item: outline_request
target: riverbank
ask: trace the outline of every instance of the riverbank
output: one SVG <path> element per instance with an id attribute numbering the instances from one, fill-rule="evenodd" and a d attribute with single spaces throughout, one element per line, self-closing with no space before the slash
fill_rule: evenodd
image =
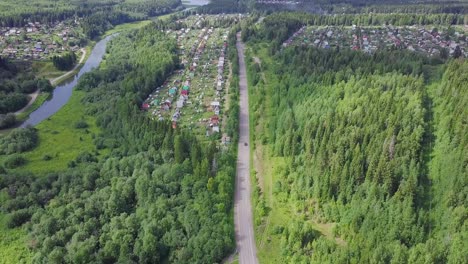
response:
<path id="1" fill-rule="evenodd" d="M 66 80 L 71 77 L 71 76 L 76 74 L 81 67 L 82 66 L 87 54 L 86 48 L 83 48 L 81 49 L 82 55 L 79 61 L 74 67 L 73 69 L 54 79 L 50 80 L 52 86 L 55 86 Z"/>

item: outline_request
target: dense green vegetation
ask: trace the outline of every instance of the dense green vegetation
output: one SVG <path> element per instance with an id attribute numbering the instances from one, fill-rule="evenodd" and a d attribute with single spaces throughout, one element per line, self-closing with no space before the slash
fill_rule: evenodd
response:
<path id="1" fill-rule="evenodd" d="M 461 14 L 466 14 L 468 10 L 468 6 L 465 0 L 455 1 L 450 0 L 444 1 L 406 1 L 403 3 L 402 1 L 368 0 L 332 0 L 334 1 L 324 0 L 313 1 L 307 0 L 300 0 L 302 1 L 297 1 L 293 4 L 271 3 L 255 2 L 253 6 L 256 11 L 265 12 L 283 11 L 285 10 L 307 12 L 323 14 L 341 14 L 345 13 L 350 14 L 387 13 L 428 14 L 448 13 Z"/>
<path id="2" fill-rule="evenodd" d="M 243 13 L 248 11 L 248 2 L 250 1 L 242 0 L 213 0 L 208 4 L 197 8 L 197 11 L 204 13 L 218 14 L 221 13 Z"/>
<path id="3" fill-rule="evenodd" d="M 10 127 L 15 123 L 15 119 L 10 115 L 6 115 L 7 113 L 14 112 L 24 107 L 28 103 L 29 99 L 27 95 L 34 92 L 39 89 L 41 91 L 50 91 L 52 87 L 49 81 L 44 79 L 38 79 L 31 73 L 27 70 L 28 66 L 17 65 L 5 59 L 0 58 L 0 128 Z"/>
<path id="4" fill-rule="evenodd" d="M 98 13 L 105 13 L 109 18 L 109 22 L 115 22 L 117 18 L 119 23 L 129 22 L 126 20 L 141 20 L 142 18 L 154 16 L 161 14 L 167 13 L 181 4 L 180 0 L 126 0 L 122 1 L 112 0 L 93 0 L 89 1 L 73 0 L 74 1 L 62 0 L 55 1 L 47 0 L 36 0 L 32 1 L 26 0 L 8 0 L 0 2 L 0 25 L 5 26 L 21 26 L 28 22 L 37 22 L 46 23 L 58 21 L 62 21 L 69 18 L 80 17 L 86 17 Z"/>
<path id="5" fill-rule="evenodd" d="M 52 57 L 52 61 L 55 67 L 59 70 L 63 71 L 72 69 L 75 64 L 77 60 L 76 54 L 73 52 L 69 52 L 61 56 L 56 56 Z"/>
<path id="6" fill-rule="evenodd" d="M 281 163 L 272 164 L 275 182 L 262 184 L 257 188 L 256 223 L 261 226 L 268 225 L 269 214 L 285 217 L 282 222 L 272 219 L 276 224 L 265 229 L 272 238 L 270 250 L 279 252 L 276 263 L 461 263 L 468 258 L 467 200 L 468 174 L 466 163 L 467 134 L 466 113 L 466 61 L 450 61 L 442 79 L 438 72 L 444 71 L 443 61 L 424 57 L 403 51 L 379 51 L 372 55 L 342 50 L 322 50 L 310 47 L 294 47 L 283 49 L 278 45 L 301 24 L 300 15 L 282 14 L 264 18 L 264 23 L 248 27 L 243 37 L 247 40 L 261 63 L 251 59 L 249 65 L 250 99 L 255 127 L 254 140 L 257 146 L 267 150 L 267 160 L 281 159 Z"/>
<path id="7" fill-rule="evenodd" d="M 28 241 L 34 256 L 32 263 L 109 263 L 120 262 L 155 263 L 168 261 L 172 263 L 209 263 L 221 261 L 234 247 L 232 216 L 232 205 L 235 158 L 233 148 L 220 152 L 213 141 L 204 143 L 186 131 L 173 130 L 168 122 L 152 122 L 138 107 L 143 99 L 178 66 L 175 41 L 165 37 L 156 24 L 151 24 L 138 31 L 122 34 L 111 42 L 106 60 L 105 67 L 83 76 L 77 88 L 79 93 L 85 93 L 80 102 L 87 115 L 94 116 L 101 133 L 93 134 L 94 147 L 81 153 L 68 163 L 68 169 L 50 173 L 32 174 L 24 170 L 14 170 L 7 162 L 15 163 L 27 162 L 28 153 L 7 155 L 3 160 L 5 167 L 0 178 L 0 192 L 3 199 L 1 210 L 8 213 L 6 226 L 13 227 L 25 226 L 30 231 Z M 17 143 L 25 133 L 35 133 L 35 130 L 18 130 L 10 136 L 3 138 L 1 144 L 24 150 L 31 148 Z M 88 130 L 89 121 L 79 120 L 69 126 L 76 130 Z M 55 159 L 54 155 L 44 156 L 44 162 Z M 231 121 L 231 133 L 237 130 L 236 123 Z"/>

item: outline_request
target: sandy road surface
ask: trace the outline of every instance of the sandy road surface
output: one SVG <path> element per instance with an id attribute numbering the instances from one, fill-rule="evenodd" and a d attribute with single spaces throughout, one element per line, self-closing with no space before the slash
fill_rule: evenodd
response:
<path id="1" fill-rule="evenodd" d="M 246 71 L 244 56 L 244 45 L 241 41 L 240 34 L 238 32 L 236 45 L 238 52 L 240 70 L 239 75 L 240 83 L 240 102 L 239 135 L 237 167 L 234 212 L 236 241 L 240 264 L 257 264 L 258 262 L 254 237 L 253 218 L 251 200 L 250 171 L 250 146 L 245 144 L 249 142 L 249 118 L 248 93 Z"/>

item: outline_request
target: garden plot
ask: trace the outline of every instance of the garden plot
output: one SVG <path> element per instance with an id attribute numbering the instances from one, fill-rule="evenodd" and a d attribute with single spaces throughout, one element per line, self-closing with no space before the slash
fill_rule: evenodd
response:
<path id="1" fill-rule="evenodd" d="M 388 49 L 406 49 L 429 56 L 440 56 L 445 58 L 449 56 L 458 57 L 468 57 L 468 43 L 466 40 L 466 32 L 447 28 L 439 28 L 411 26 L 403 27 L 396 27 L 388 25 L 377 27 L 356 27 L 358 26 L 346 27 L 342 26 L 316 27 L 310 26 L 301 28 L 297 31 L 287 40 L 283 44 L 283 48 L 290 45 L 313 46 L 326 49 L 333 48 L 349 48 L 355 50 L 360 50 L 367 53 L 371 53 L 377 50 Z"/>
<path id="2" fill-rule="evenodd" d="M 225 69 L 226 61 L 225 57 L 228 28 L 201 27 L 209 19 L 216 19 L 215 16 L 194 16 L 180 22 L 188 26 L 176 31 L 167 31 L 168 37 L 177 38 L 182 69 L 175 71 L 162 86 L 157 88 L 143 103 L 142 109 L 146 110 L 153 120 L 171 120 L 174 128 L 179 127 L 185 127 L 191 129 L 198 135 L 220 135 L 220 125 L 223 119 L 222 107 L 225 100 Z"/>

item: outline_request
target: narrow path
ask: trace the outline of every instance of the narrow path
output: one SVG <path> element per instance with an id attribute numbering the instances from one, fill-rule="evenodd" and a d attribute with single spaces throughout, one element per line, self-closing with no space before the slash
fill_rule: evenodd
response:
<path id="1" fill-rule="evenodd" d="M 241 41 L 240 33 L 238 33 L 236 46 L 238 51 L 239 63 L 240 108 L 239 125 L 239 136 L 237 166 L 236 181 L 234 213 L 236 241 L 240 264 L 257 264 L 258 262 L 254 235 L 251 199 L 250 172 L 250 148 L 248 144 L 249 140 L 249 115 L 248 94 L 246 70 L 244 55 L 244 45 Z"/>
<path id="2" fill-rule="evenodd" d="M 52 79 L 51 82 L 51 83 L 54 87 L 58 81 L 63 78 L 74 73 L 77 68 L 83 63 L 86 56 L 86 51 L 83 47 L 81 50 L 82 51 L 82 55 L 79 62 L 77 63 L 73 69 L 56 78 Z"/>
<path id="3" fill-rule="evenodd" d="M 35 101 L 36 100 L 38 95 L 39 95 L 39 89 L 38 89 L 33 93 L 27 95 L 31 97 L 31 98 L 27 105 L 21 109 L 13 113 L 16 115 L 20 114 L 27 110 Z"/>

